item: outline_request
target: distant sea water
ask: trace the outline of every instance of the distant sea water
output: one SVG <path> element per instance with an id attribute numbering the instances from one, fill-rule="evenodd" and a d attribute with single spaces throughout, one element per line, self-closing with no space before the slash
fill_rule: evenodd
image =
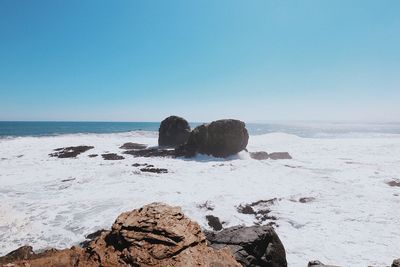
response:
<path id="1" fill-rule="evenodd" d="M 333 123 L 317 122 L 290 122 L 286 123 L 245 123 L 250 135 L 257 135 L 278 132 L 296 135 L 301 137 L 318 138 L 340 138 L 349 137 L 353 138 L 372 137 L 400 137 L 400 123 L 359 123 L 337 122 Z M 32 136 L 53 136 L 65 134 L 75 134 L 94 133 L 98 134 L 107 133 L 119 133 L 137 131 L 158 131 L 160 122 L 55 122 L 45 121 L 35 122 L 31 121 L 27 122 L 21 121 L 0 121 L 0 138 Z M 191 127 L 193 128 L 202 123 L 190 123 Z"/>

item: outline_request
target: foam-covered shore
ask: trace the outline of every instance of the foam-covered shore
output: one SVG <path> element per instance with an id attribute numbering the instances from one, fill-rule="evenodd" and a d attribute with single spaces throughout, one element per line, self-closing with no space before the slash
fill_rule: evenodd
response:
<path id="1" fill-rule="evenodd" d="M 67 247 L 82 241 L 85 235 L 101 228 L 107 228 L 119 213 L 156 201 L 181 206 L 186 214 L 204 227 L 208 228 L 205 216 L 211 214 L 219 217 L 228 226 L 240 224 L 253 225 L 255 216 L 238 213 L 235 207 L 241 204 L 274 198 L 281 199 L 271 206 L 273 216 L 277 216 L 277 231 L 286 249 L 289 266 L 302 266 L 311 259 L 348 266 L 384 265 L 399 256 L 400 187 L 392 187 L 385 183 L 400 177 L 400 138 L 367 138 L 313 139 L 278 133 L 250 137 L 248 151 L 287 151 L 293 156 L 293 160 L 252 160 L 245 151 L 229 159 L 219 159 L 203 156 L 192 159 L 150 158 L 135 158 L 129 155 L 120 161 L 105 161 L 101 157 L 89 158 L 88 154 L 123 153 L 119 148 L 125 141 L 157 145 L 157 134 L 146 132 L 115 134 L 81 134 L 50 137 L 26 137 L 0 140 L 0 256 L 24 244 L 32 244 L 35 248 L 56 247 Z M 96 147 L 72 159 L 61 159 L 47 156 L 56 148 L 77 145 L 90 145 Z M 132 163 L 147 163 L 159 168 L 166 168 L 170 172 L 161 174 L 142 173 Z M 213 211 L 198 207 L 207 201 L 215 207 Z M 303 203 L 297 201 L 303 197 L 313 197 L 314 201 Z"/>

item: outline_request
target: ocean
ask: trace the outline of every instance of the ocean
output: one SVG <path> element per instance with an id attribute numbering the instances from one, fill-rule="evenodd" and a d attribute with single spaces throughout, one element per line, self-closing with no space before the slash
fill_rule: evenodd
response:
<path id="1" fill-rule="evenodd" d="M 276 223 L 276 230 L 285 247 L 289 266 L 305 266 L 309 260 L 317 259 L 325 263 L 343 266 L 386 266 L 399 256 L 400 237 L 399 233 L 400 217 L 400 187 L 390 186 L 391 182 L 400 182 L 400 128 L 398 124 L 304 123 L 247 123 L 250 135 L 247 151 L 288 152 L 294 159 L 286 160 L 253 160 L 245 150 L 224 160 L 203 155 L 188 159 L 184 158 L 136 157 L 125 153 L 121 146 L 129 141 L 157 147 L 159 123 L 120 122 L 0 122 L 0 194 L 0 255 L 4 255 L 20 246 L 30 244 L 37 250 L 53 247 L 61 249 L 76 245 L 85 240 L 85 236 L 100 229 L 108 229 L 119 214 L 153 202 L 162 202 L 175 206 L 180 206 L 188 217 L 198 222 L 203 229 L 210 230 L 207 219 L 208 214 L 218 217 L 225 228 L 237 225 L 253 225 L 259 222 L 255 215 L 239 213 L 237 207 L 263 200 L 277 199 L 275 203 L 269 206 L 271 219 L 263 223 Z M 79 155 L 75 158 L 55 158 L 48 155 L 58 148 L 80 145 L 94 146 L 90 150 Z M 134 164 L 149 164 L 169 171 L 161 174 L 143 172 Z M 121 160 L 105 160 L 101 155 L 113 152 L 120 156 Z M 213 210 L 203 209 L 204 202 L 213 205 Z M 301 203 L 301 198 L 309 198 L 311 202 Z M 256 206 L 257 211 L 267 207 Z"/>
<path id="2" fill-rule="evenodd" d="M 400 123 L 359 123 L 337 122 L 287 122 L 283 123 L 245 123 L 250 135 L 258 135 L 277 132 L 292 134 L 300 137 L 317 138 L 368 137 L 387 137 L 400 135 Z M 65 134 L 77 134 L 94 133 L 98 134 L 131 132 L 136 131 L 158 131 L 160 122 L 77 122 L 29 121 L 0 121 L 0 138 L 11 137 L 36 136 L 53 136 Z M 193 122 L 189 124 L 193 128 L 202 123 Z"/>

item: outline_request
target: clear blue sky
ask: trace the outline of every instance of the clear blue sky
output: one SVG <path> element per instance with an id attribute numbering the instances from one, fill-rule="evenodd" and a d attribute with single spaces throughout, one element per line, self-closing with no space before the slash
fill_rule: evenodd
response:
<path id="1" fill-rule="evenodd" d="M 220 118 L 234 117 L 248 121 L 271 120 L 369 120 L 400 121 L 400 0 L 354 1 L 347 0 L 283 1 L 250 1 L 216 0 L 148 1 L 52 0 L 44 1 L 0 0 L 0 120 L 89 120 L 112 121 L 158 121 L 170 114 L 182 115 L 191 121 L 205 121 Z"/>

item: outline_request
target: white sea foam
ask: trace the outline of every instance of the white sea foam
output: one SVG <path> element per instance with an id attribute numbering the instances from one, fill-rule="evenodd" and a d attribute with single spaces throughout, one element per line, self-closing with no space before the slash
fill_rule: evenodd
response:
<path id="1" fill-rule="evenodd" d="M 126 142 L 134 142 L 157 145 L 157 134 L 149 132 L 132 132 L 116 134 L 85 134 L 48 137 L 26 137 L 0 140 L 0 256 L 24 244 L 31 244 L 37 249 L 53 246 L 60 248 L 70 246 L 83 240 L 85 235 L 101 228 L 109 228 L 118 214 L 157 200 L 182 207 L 186 214 L 208 229 L 205 215 L 213 214 L 225 222 L 225 227 L 240 224 L 252 225 L 254 221 L 252 215 L 239 214 L 236 210 L 237 205 L 276 197 L 281 199 L 272 208 L 272 215 L 278 217 L 278 233 L 286 249 L 289 266 L 305 266 L 309 260 L 318 259 L 324 262 L 348 266 L 387 265 L 395 258 L 400 256 L 400 212 L 400 187 L 389 187 L 385 182 L 400 177 L 400 138 L 353 138 L 329 139 L 303 138 L 281 133 L 251 136 L 248 147 L 249 151 L 287 151 L 293 156 L 294 160 L 262 161 L 251 160 L 246 152 L 225 160 L 202 156 L 193 159 L 137 158 L 127 155 L 124 161 L 104 161 L 101 157 L 89 158 L 87 154 L 99 154 L 107 152 L 121 153 L 119 146 Z M 76 145 L 92 145 L 96 147 L 74 159 L 51 158 L 47 155 L 55 148 Z M 168 174 L 155 174 L 141 173 L 138 168 L 132 167 L 132 163 L 147 163 L 170 170 Z M 208 201 L 215 206 L 215 211 L 208 211 L 197 206 Z M 307 203 L 295 201 L 302 197 L 314 197 L 315 201 Z"/>

